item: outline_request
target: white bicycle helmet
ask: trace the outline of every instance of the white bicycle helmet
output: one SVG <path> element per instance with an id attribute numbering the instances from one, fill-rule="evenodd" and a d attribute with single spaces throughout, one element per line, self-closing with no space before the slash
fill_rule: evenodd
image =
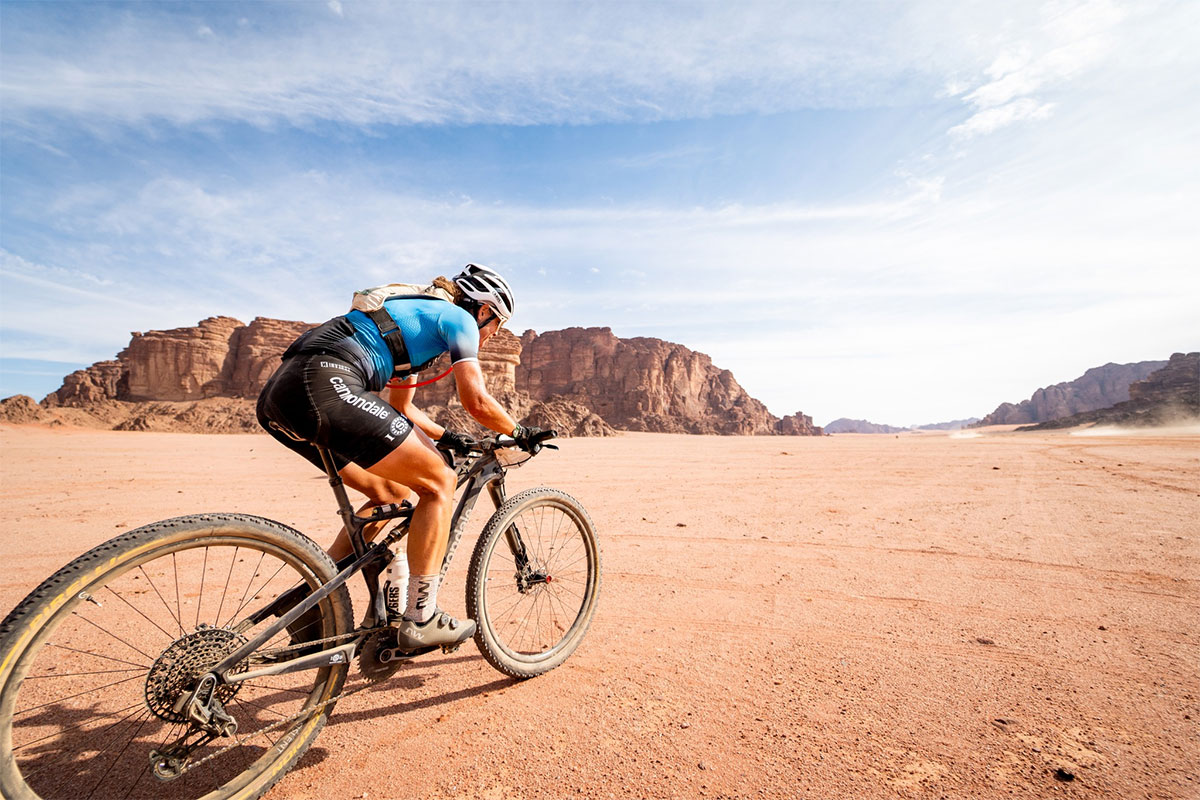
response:
<path id="1" fill-rule="evenodd" d="M 469 297 L 474 301 L 488 305 L 503 322 L 507 322 L 512 316 L 515 306 L 511 289 L 506 281 L 499 274 L 487 267 L 475 264 L 468 264 L 460 273 L 453 278 L 454 283 Z"/>

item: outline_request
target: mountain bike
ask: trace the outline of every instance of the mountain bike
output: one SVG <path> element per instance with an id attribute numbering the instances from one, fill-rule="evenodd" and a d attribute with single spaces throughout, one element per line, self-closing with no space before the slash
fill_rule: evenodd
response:
<path id="1" fill-rule="evenodd" d="M 409 652 L 399 649 L 380 588 L 380 575 L 408 530 L 414 508 L 405 501 L 356 515 L 327 450 L 320 452 L 354 551 L 337 564 L 305 534 L 270 519 L 235 513 L 196 514 L 157 522 L 125 533 L 81 555 L 43 582 L 0 623 L 0 796 L 7 798 L 258 798 L 277 782 L 310 747 L 338 700 L 395 673 L 403 664 L 437 646 Z M 600 556 L 592 521 L 578 501 L 558 489 L 534 488 L 506 497 L 504 473 L 551 445 L 535 442 L 525 454 L 503 436 L 481 441 L 477 450 L 456 465 L 460 492 L 441 573 L 445 577 L 477 498 L 486 488 L 496 508 L 475 544 L 466 581 L 467 615 L 477 621 L 476 645 L 489 664 L 514 680 L 534 677 L 562 664 L 581 643 L 595 611 L 600 584 Z M 363 619 L 356 627 L 347 580 L 361 574 L 370 600 Z M 394 527 L 369 547 L 362 534 L 365 526 L 395 520 Z M 361 676 L 348 690 L 347 673 L 356 658 Z"/>

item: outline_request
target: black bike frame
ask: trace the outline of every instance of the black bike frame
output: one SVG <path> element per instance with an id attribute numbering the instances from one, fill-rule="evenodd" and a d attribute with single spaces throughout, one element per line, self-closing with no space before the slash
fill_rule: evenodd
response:
<path id="1" fill-rule="evenodd" d="M 299 598 L 303 598 L 271 624 L 210 669 L 220 683 L 233 683 L 251 678 L 315 668 L 349 661 L 354 647 L 337 646 L 277 664 L 264 666 L 251 672 L 231 673 L 232 669 L 262 645 L 299 618 L 358 572 L 362 572 L 372 604 L 364 629 L 371 629 L 387 619 L 379 584 L 379 575 L 392 557 L 391 546 L 408 532 L 414 507 L 407 503 L 375 509 L 366 517 L 356 514 L 331 456 L 326 448 L 317 446 L 354 552 L 337 563 L 339 571 L 334 578 L 305 596 L 308 586 L 298 586 L 275 599 L 272 603 L 248 616 L 243 622 L 253 626 Z M 454 512 L 441 574 L 445 575 L 461 539 L 468 519 L 481 492 L 486 487 L 497 509 L 505 501 L 504 470 L 492 450 L 459 468 L 457 484 L 463 491 Z M 363 535 L 365 526 L 392 519 L 401 520 L 385 537 L 368 547 Z M 518 569 L 527 562 L 525 547 L 518 530 L 506 532 Z"/>

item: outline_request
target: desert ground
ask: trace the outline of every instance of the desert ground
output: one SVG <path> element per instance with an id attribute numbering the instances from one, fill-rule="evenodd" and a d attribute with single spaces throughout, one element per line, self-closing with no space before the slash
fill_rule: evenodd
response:
<path id="1" fill-rule="evenodd" d="M 470 642 L 455 654 L 422 656 L 390 679 L 343 700 L 313 747 L 267 798 L 856 798 L 1200 798 L 1200 433 L 1189 431 L 1079 436 L 986 429 L 968 434 L 751 438 L 629 434 L 603 439 L 570 439 L 509 475 L 510 491 L 537 485 L 559 486 L 586 504 L 600 534 L 605 577 L 597 616 L 583 645 L 563 667 L 528 682 L 510 681 L 490 668 Z M 336 529 L 333 501 L 322 474 L 265 436 L 162 434 L 3 426 L 0 603 L 5 612 L 70 558 L 124 530 L 161 518 L 202 511 L 238 511 L 278 519 L 328 545 Z M 448 610 L 462 615 L 466 556 L 487 513 L 484 499 L 440 599 Z"/>

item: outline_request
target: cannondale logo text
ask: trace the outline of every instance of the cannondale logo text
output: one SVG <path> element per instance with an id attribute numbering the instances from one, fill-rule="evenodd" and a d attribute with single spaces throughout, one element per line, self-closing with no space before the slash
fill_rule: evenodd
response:
<path id="1" fill-rule="evenodd" d="M 330 377 L 330 382 L 333 386 L 334 390 L 343 401 L 370 414 L 380 418 L 387 418 L 388 412 L 386 407 L 367 398 L 356 395 L 345 385 L 345 381 L 339 376 Z"/>

